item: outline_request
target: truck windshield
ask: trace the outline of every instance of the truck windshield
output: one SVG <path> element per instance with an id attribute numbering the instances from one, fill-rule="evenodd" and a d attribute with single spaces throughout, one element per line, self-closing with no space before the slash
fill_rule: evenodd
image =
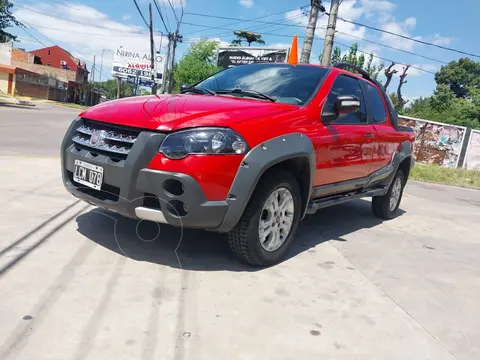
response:
<path id="1" fill-rule="evenodd" d="M 238 89 L 258 92 L 276 100 L 276 102 L 297 105 L 302 105 L 309 100 L 315 91 L 319 82 L 327 72 L 328 69 L 314 66 L 294 66 L 286 64 L 253 64 L 249 65 L 240 65 L 217 73 L 197 84 L 196 86 L 214 91 Z M 224 93 L 219 95 L 229 94 L 235 96 L 249 96 L 247 92 L 243 93 L 239 91 L 232 93 Z"/>

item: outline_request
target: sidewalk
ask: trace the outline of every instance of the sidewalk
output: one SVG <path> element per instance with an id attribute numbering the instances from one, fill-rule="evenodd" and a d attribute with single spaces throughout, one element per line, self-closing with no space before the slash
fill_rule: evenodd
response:
<path id="1" fill-rule="evenodd" d="M 35 104 L 31 99 L 23 98 L 16 98 L 11 96 L 1 95 L 0 96 L 0 105 L 3 104 L 11 105 L 28 106 L 35 106 Z"/>

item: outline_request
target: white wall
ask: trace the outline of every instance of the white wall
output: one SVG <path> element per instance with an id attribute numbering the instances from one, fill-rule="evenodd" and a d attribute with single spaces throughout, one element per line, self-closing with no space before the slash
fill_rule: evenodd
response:
<path id="1" fill-rule="evenodd" d="M 9 65 L 11 65 L 12 49 L 12 42 L 7 42 L 9 43 L 0 43 L 0 64 Z"/>
<path id="2" fill-rule="evenodd" d="M 8 84 L 9 74 L 0 72 L 0 96 L 3 92 L 3 94 L 7 94 L 8 88 Z"/>

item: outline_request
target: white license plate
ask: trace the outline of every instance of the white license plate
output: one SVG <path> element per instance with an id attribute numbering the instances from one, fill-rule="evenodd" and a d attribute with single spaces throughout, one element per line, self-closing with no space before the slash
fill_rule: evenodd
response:
<path id="1" fill-rule="evenodd" d="M 75 160 L 74 169 L 73 180 L 76 182 L 96 190 L 100 190 L 102 185 L 103 177 L 103 168 L 99 166 L 95 165 L 79 160 Z"/>

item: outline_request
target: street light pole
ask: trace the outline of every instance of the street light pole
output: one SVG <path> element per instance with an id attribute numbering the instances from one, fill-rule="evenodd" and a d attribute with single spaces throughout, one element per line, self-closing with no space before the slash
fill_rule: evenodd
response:
<path id="1" fill-rule="evenodd" d="M 99 82 L 101 82 L 102 73 L 103 63 L 103 55 L 105 51 L 112 51 L 108 49 L 103 49 L 102 51 L 101 60 L 100 71 Z"/>

